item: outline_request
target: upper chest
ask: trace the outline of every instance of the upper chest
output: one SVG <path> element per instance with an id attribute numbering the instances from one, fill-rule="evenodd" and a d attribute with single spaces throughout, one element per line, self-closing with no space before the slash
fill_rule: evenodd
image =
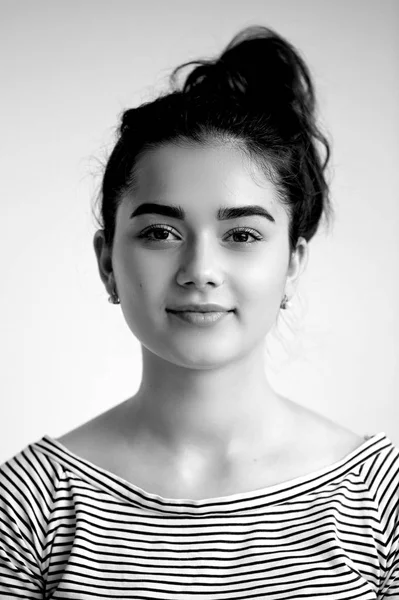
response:
<path id="1" fill-rule="evenodd" d="M 148 492 L 168 498 L 203 499 L 253 491 L 275 485 L 300 477 L 329 466 L 343 458 L 361 444 L 363 440 L 360 436 L 338 426 L 322 431 L 319 428 L 317 436 L 310 428 L 308 434 L 288 442 L 278 450 L 262 449 L 246 454 L 245 460 L 228 463 L 217 462 L 204 468 L 200 455 L 194 453 L 184 460 L 177 460 L 167 453 L 161 451 L 147 442 L 140 441 L 130 446 L 121 443 L 121 439 L 111 433 L 105 437 L 96 427 L 80 428 L 67 434 L 59 439 L 71 452 L 101 468 Z"/>

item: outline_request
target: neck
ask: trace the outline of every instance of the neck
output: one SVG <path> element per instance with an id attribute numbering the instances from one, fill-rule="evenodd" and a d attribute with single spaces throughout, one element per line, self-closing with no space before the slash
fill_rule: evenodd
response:
<path id="1" fill-rule="evenodd" d="M 188 451 L 201 456 L 204 462 L 231 460 L 235 457 L 243 457 L 260 445 L 273 447 L 281 436 L 281 431 L 287 415 L 284 399 L 272 389 L 265 374 L 263 349 L 258 349 L 238 361 L 216 369 L 192 369 L 165 361 L 143 347 L 143 376 L 141 386 L 137 394 L 128 402 L 125 425 L 141 432 L 145 431 L 147 438 L 154 444 L 177 457 L 185 455 Z"/>

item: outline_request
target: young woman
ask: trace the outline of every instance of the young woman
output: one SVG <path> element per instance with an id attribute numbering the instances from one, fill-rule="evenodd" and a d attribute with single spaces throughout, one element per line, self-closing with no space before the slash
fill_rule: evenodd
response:
<path id="1" fill-rule="evenodd" d="M 120 305 L 129 328 L 142 344 L 143 365 L 142 383 L 136 395 L 58 439 L 45 435 L 0 466 L 0 597 L 39 599 L 217 599 L 224 600 L 325 598 L 329 599 L 399 599 L 399 451 L 383 433 L 362 437 L 274 392 L 264 370 L 264 341 L 282 309 L 286 310 L 308 261 L 308 246 L 323 216 L 331 214 L 325 173 L 330 147 L 316 125 L 314 89 L 307 66 L 293 46 L 274 32 L 261 26 L 241 31 L 215 61 L 199 61 L 180 88 L 175 85 L 178 68 L 172 73 L 173 90 L 152 102 L 124 112 L 118 140 L 106 167 L 102 186 L 101 229 L 95 233 L 94 244 L 100 276 L 113 303 Z"/>

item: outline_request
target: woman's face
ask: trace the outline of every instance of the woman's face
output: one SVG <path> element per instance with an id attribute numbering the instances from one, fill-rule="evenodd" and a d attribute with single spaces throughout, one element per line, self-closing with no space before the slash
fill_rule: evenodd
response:
<path id="1" fill-rule="evenodd" d="M 287 279 L 298 277 L 298 263 L 290 269 L 287 213 L 279 202 L 275 188 L 255 167 L 257 184 L 248 168 L 248 160 L 236 149 L 229 146 L 179 146 L 171 144 L 144 155 L 139 163 L 137 192 L 125 194 L 118 209 L 112 258 L 112 267 L 123 314 L 131 331 L 149 351 L 169 362 L 191 368 L 216 368 L 240 358 L 261 344 L 275 322 L 285 290 Z M 210 327 L 202 327 L 182 321 L 166 310 L 188 303 L 217 303 L 233 311 Z M 250 205 L 262 207 L 271 216 L 241 216 L 226 220 L 217 219 L 218 211 L 224 208 L 246 207 Z M 144 212 L 138 216 L 132 216 L 136 209 L 146 203 L 181 207 L 185 219 Z"/>

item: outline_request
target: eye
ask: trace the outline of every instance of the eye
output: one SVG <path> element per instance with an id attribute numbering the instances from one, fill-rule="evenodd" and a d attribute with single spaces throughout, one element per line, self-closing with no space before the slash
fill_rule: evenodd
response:
<path id="1" fill-rule="evenodd" d="M 162 234 L 166 234 L 173 233 L 173 228 L 166 226 L 161 226 L 153 225 L 141 232 L 138 238 L 143 239 L 151 243 L 162 242 L 169 241 L 164 237 L 155 239 L 150 237 L 150 235 L 156 232 L 162 232 Z M 246 236 L 251 235 L 255 240 L 251 242 L 241 240 L 237 242 L 245 245 L 249 245 L 257 242 L 263 239 L 258 233 L 258 232 L 250 228 L 244 227 L 242 228 L 236 228 L 232 230 L 229 234 L 233 236 L 239 236 L 237 235 Z"/>
<path id="2" fill-rule="evenodd" d="M 173 233 L 173 229 L 165 226 L 164 227 L 158 226 L 151 226 L 139 234 L 138 238 L 147 240 L 148 241 L 153 242 L 157 242 L 166 241 L 166 238 L 161 238 L 161 237 L 157 239 L 150 238 L 150 235 L 154 232 L 160 232 Z"/>
<path id="3" fill-rule="evenodd" d="M 230 235 L 241 235 L 246 236 L 251 235 L 254 239 L 254 241 L 250 242 L 242 242 L 245 244 L 251 244 L 262 240 L 263 238 L 254 230 L 250 228 L 236 228 L 230 232 Z"/>

